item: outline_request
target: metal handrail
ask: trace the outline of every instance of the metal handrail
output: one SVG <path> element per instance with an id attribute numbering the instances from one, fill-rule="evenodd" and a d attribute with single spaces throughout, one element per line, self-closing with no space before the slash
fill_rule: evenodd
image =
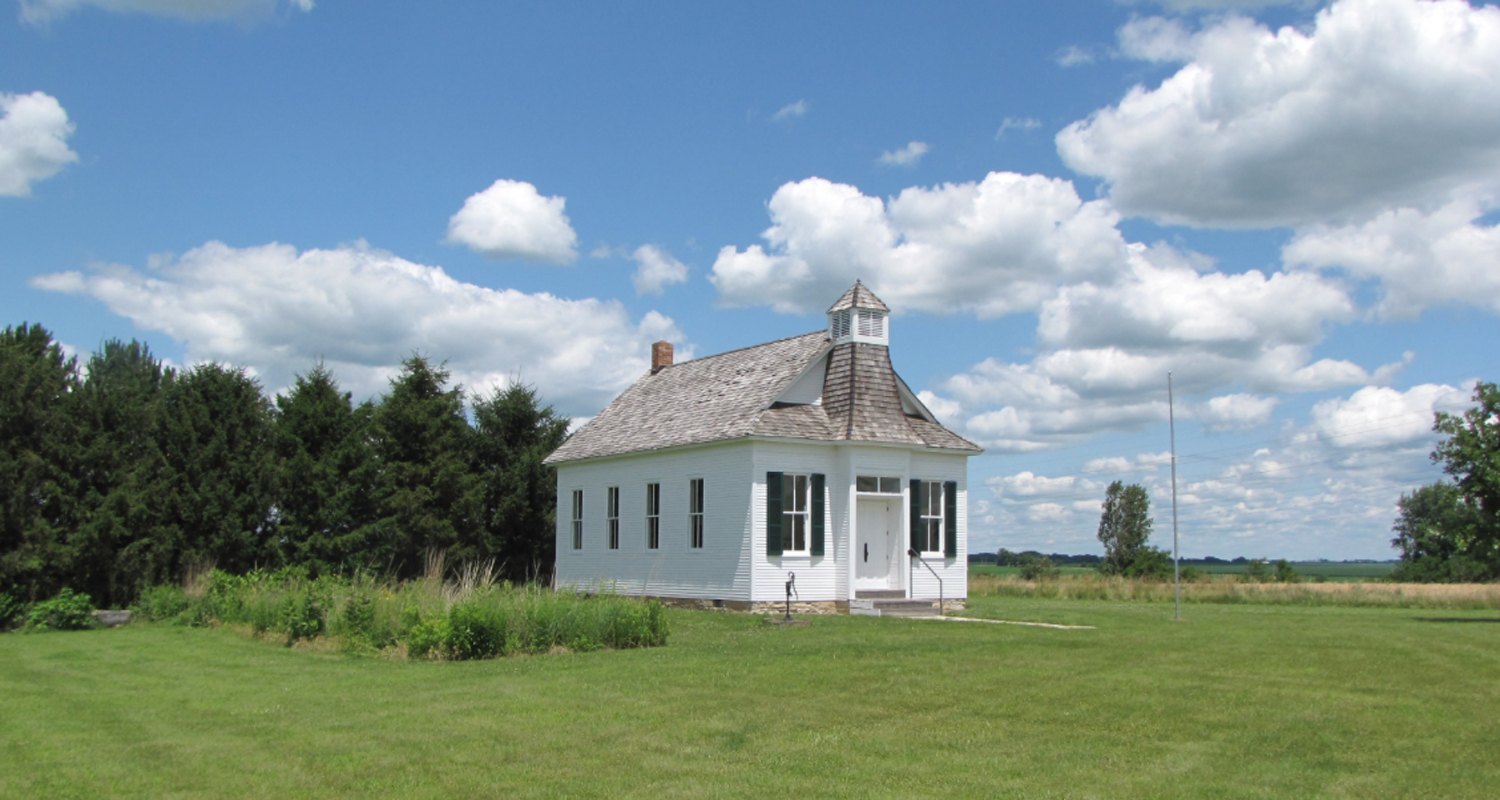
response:
<path id="1" fill-rule="evenodd" d="M 942 578 L 938 574 L 914 549 L 909 548 L 908 553 L 909 557 L 914 558 L 931 572 L 939 584 L 940 602 L 939 606 L 941 615 L 946 613 L 943 584 Z"/>

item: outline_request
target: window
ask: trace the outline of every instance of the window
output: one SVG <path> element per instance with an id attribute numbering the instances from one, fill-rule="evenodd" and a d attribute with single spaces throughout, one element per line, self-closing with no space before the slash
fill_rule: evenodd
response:
<path id="1" fill-rule="evenodd" d="M 646 522 L 647 548 L 652 550 L 659 549 L 660 543 L 660 483 L 647 483 L 646 488 Z"/>
<path id="2" fill-rule="evenodd" d="M 575 489 L 572 493 L 572 550 L 579 550 L 583 549 L 583 490 Z"/>
<path id="3" fill-rule="evenodd" d="M 782 494 L 783 502 L 782 537 L 782 552 L 807 552 L 808 504 L 808 475 L 784 474 Z"/>
<path id="4" fill-rule="evenodd" d="M 610 550 L 619 550 L 619 487 L 612 486 L 607 488 L 607 507 L 606 511 L 607 533 L 607 545 Z"/>
<path id="5" fill-rule="evenodd" d="M 901 493 L 900 478 L 894 477 L 860 476 L 856 477 L 856 492 L 865 493 L 892 494 L 898 495 Z"/>
<path id="6" fill-rule="evenodd" d="M 865 337 L 880 338 L 884 336 L 884 316 L 874 310 L 860 309 L 858 313 L 858 335 Z"/>
<path id="7" fill-rule="evenodd" d="M 944 491 L 943 483 L 936 481 L 923 481 L 919 483 L 921 496 L 912 500 L 920 505 L 920 524 L 919 539 L 923 552 L 938 552 L 943 550 Z"/>
<path id="8" fill-rule="evenodd" d="M 817 557 L 825 556 L 826 476 L 820 473 L 798 475 L 769 470 L 766 474 L 765 495 L 766 555 L 781 556 L 789 553 Z"/>
<path id="9" fill-rule="evenodd" d="M 704 478 L 690 479 L 689 494 L 689 515 L 690 549 L 702 549 L 704 545 Z"/>

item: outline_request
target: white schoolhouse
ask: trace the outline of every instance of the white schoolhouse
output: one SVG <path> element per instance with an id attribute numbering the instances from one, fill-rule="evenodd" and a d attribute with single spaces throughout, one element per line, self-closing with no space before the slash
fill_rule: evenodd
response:
<path id="1" fill-rule="evenodd" d="M 666 341 L 653 346 L 653 368 L 546 459 L 557 468 L 558 492 L 556 577 L 558 585 L 585 589 L 608 586 L 619 592 L 754 611 L 779 610 L 791 572 L 802 610 L 842 611 L 900 599 L 937 601 L 940 593 L 960 605 L 967 595 L 967 459 L 982 449 L 943 427 L 893 370 L 889 354 L 889 308 L 858 282 L 828 310 L 828 329 L 676 364 Z"/>

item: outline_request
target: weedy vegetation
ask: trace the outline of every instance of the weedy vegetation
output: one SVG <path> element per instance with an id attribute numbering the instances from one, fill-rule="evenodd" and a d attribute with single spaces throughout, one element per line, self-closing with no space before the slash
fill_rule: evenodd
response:
<path id="1" fill-rule="evenodd" d="M 405 582 L 369 575 L 307 577 L 303 570 L 254 571 L 239 577 L 208 567 L 191 574 L 183 587 L 157 586 L 143 593 L 135 611 L 143 620 L 170 622 L 191 627 L 228 626 L 286 644 L 311 643 L 348 653 L 431 660 L 469 660 L 521 654 L 660 646 L 667 641 L 666 617 L 659 601 L 624 597 L 605 591 L 592 594 L 564 592 L 497 581 L 491 564 L 467 564 L 446 577 L 443 556 L 432 555 L 423 578 Z"/>

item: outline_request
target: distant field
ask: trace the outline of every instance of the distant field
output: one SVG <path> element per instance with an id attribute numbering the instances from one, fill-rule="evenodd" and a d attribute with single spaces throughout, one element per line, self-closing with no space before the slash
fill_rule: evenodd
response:
<path id="1" fill-rule="evenodd" d="M 1303 579 L 1314 580 L 1320 578 L 1327 581 L 1354 581 L 1382 578 L 1391 573 L 1397 565 L 1393 562 L 1367 563 L 1316 562 L 1291 562 L 1294 568 Z M 1014 576 L 1020 574 L 1020 569 L 1015 567 L 997 567 L 991 564 L 970 564 L 970 575 Z M 1244 574 L 1246 564 L 1191 564 L 1207 574 L 1224 575 Z M 1072 566 L 1060 566 L 1062 575 L 1081 575 L 1096 572 L 1092 567 Z"/>
<path id="2" fill-rule="evenodd" d="M 992 565 L 982 565 L 970 564 L 970 575 L 1013 576 L 1019 576 L 1021 571 L 1019 567 L 999 567 Z M 1091 567 L 1075 566 L 1059 566 L 1060 574 L 1067 575 L 1075 575 L 1094 574 L 1098 571 Z"/>
<path id="3" fill-rule="evenodd" d="M 659 798 L 1072 797 L 1084 798 L 1491 797 L 1500 778 L 1496 721 L 1500 716 L 1500 659 L 1494 658 L 1500 616 L 1485 612 L 1248 605 L 1193 605 L 1174 623 L 1170 604 L 972 597 L 969 616 L 1093 625 L 1093 631 L 863 617 L 818 617 L 805 627 L 773 627 L 750 615 L 672 610 L 667 647 L 440 664 L 359 659 L 268 644 L 228 631 L 138 625 L 110 631 L 0 636 L 0 797 L 559 797 Z"/>
<path id="4" fill-rule="evenodd" d="M 1390 574 L 1397 567 L 1395 562 L 1364 563 L 1319 562 L 1290 562 L 1298 574 L 1309 579 L 1321 577 L 1331 581 L 1341 581 L 1382 578 Z M 1194 564 L 1199 569 L 1210 574 L 1244 574 L 1246 565 L 1242 564 Z"/>

